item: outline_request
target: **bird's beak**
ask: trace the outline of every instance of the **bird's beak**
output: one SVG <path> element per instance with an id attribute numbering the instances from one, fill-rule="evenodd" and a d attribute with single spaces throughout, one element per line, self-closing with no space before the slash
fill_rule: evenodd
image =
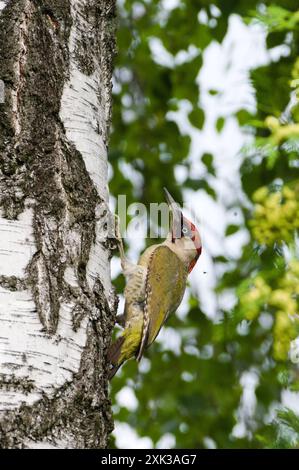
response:
<path id="1" fill-rule="evenodd" d="M 170 230 L 172 233 L 172 238 L 181 238 L 182 216 L 182 212 L 179 205 L 178 205 L 165 187 L 163 187 L 166 199 L 167 202 L 170 210 L 171 216 L 171 225 Z"/>

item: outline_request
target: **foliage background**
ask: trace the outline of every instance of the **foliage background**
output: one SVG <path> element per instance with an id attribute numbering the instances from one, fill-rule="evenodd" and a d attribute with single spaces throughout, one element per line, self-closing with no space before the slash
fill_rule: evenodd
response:
<path id="1" fill-rule="evenodd" d="M 176 1 L 171 9 L 165 7 L 169 1 L 123 0 L 119 2 L 118 53 L 114 81 L 114 105 L 110 152 L 111 173 L 110 190 L 113 196 L 126 193 L 128 204 L 137 201 L 147 203 L 163 201 L 162 189 L 165 185 L 178 201 L 182 202 L 184 191 L 189 190 L 189 195 L 203 191 L 218 203 L 217 172 L 212 153 L 199 153 L 190 161 L 191 138 L 170 116 L 188 102 L 189 122 L 196 129 L 203 129 L 206 117 L 197 78 L 203 63 L 205 49 L 214 41 L 223 43 L 231 16 L 237 14 L 245 24 L 259 23 L 265 30 L 267 47 L 270 52 L 278 46 L 285 46 L 287 53 L 258 68 L 251 70 L 250 80 L 256 103 L 256 110 L 240 109 L 232 113 L 250 142 L 235 158 L 239 160 L 242 197 L 236 197 L 227 208 L 242 211 L 241 223 L 228 223 L 224 236 L 231 237 L 246 230 L 247 240 L 238 259 L 228 259 L 224 253 L 212 258 L 217 280 L 215 297 L 233 291 L 235 300 L 231 309 L 219 307 L 213 319 L 206 315 L 204 301 L 200 301 L 191 285 L 187 294 L 188 308 L 184 315 L 172 316 L 167 324 L 180 335 L 179 354 L 157 341 L 148 351 L 139 370 L 135 361 L 129 361 L 111 383 L 116 423 L 128 423 L 141 437 L 148 436 L 156 447 L 168 436 L 169 445 L 178 448 L 202 448 L 207 447 L 230 448 L 299 447 L 299 420 L 295 413 L 281 406 L 282 393 L 286 390 L 299 391 L 299 371 L 295 349 L 290 353 L 291 342 L 298 336 L 299 259 L 296 235 L 299 225 L 299 158 L 299 109 L 297 92 L 299 88 L 299 20 L 298 1 L 292 0 L 259 2 L 254 0 Z M 151 46 L 153 39 L 159 40 L 172 57 L 172 63 L 166 65 L 155 57 Z M 117 399 L 125 386 L 134 396 L 135 406 L 126 406 L 125 401 Z M 215 124 L 219 137 L 232 114 L 217 118 Z M 119 293 L 123 291 L 124 281 L 121 275 L 114 281 Z M 184 168 L 185 180 L 176 181 L 177 167 Z M 205 169 L 198 178 L 195 168 L 198 161 Z M 210 89 L 210 96 L 217 96 L 219 90 Z"/>

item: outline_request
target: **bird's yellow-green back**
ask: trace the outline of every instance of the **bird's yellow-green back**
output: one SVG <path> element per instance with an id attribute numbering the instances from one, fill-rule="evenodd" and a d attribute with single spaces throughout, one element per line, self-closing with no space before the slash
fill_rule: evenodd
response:
<path id="1" fill-rule="evenodd" d="M 144 322 L 148 321 L 148 335 L 145 347 L 149 345 L 153 342 L 170 313 L 174 312 L 180 304 L 184 294 L 185 290 L 188 273 L 188 268 L 178 257 L 178 256 L 165 245 L 157 245 L 151 254 L 148 264 L 148 271 L 146 280 L 144 316 Z"/>

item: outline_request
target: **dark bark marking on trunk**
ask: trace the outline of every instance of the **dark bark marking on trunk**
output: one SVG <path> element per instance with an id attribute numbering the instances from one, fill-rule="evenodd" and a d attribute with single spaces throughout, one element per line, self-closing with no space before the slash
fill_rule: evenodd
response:
<path id="1" fill-rule="evenodd" d="M 18 291 L 25 290 L 27 286 L 26 287 L 26 282 L 22 279 L 18 278 L 15 276 L 8 276 L 0 275 L 0 286 L 8 290 L 13 291 Z"/>

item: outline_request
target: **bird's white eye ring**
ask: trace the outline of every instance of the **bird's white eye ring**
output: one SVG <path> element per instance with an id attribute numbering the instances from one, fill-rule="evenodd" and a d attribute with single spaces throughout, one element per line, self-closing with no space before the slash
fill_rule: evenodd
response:
<path id="1" fill-rule="evenodd" d="M 184 234 L 188 233 L 188 230 L 185 226 L 184 228 L 183 226 L 182 231 Z"/>

